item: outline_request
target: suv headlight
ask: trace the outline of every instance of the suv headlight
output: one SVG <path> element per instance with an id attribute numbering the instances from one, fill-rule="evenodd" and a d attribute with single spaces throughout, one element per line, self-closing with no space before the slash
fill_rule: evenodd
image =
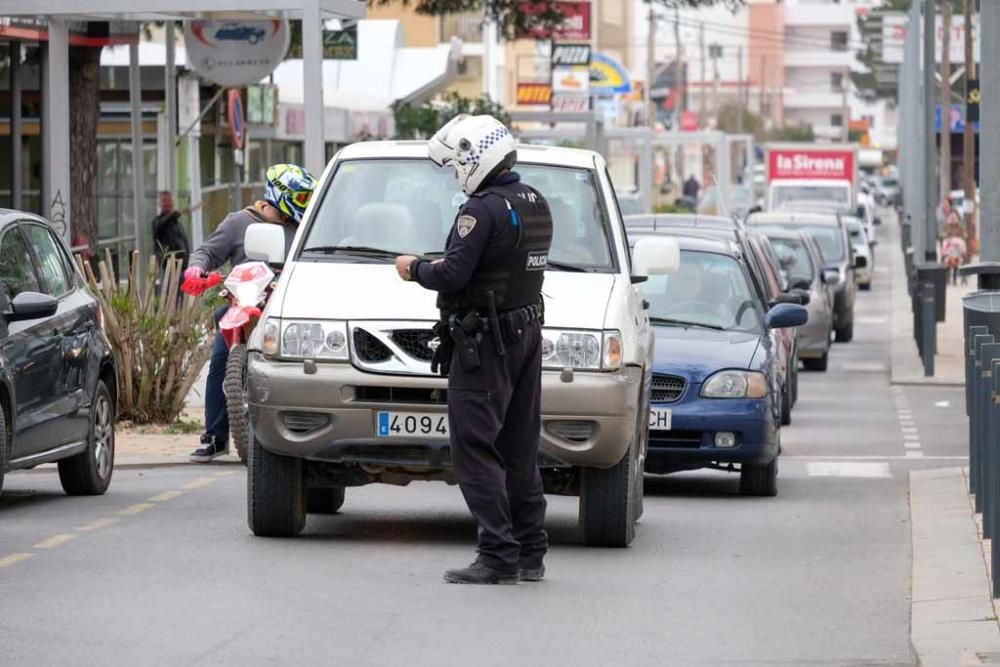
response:
<path id="1" fill-rule="evenodd" d="M 543 368 L 554 370 L 569 368 L 577 370 L 618 370 L 622 365 L 622 339 L 619 331 L 602 331 L 542 329 L 542 362 Z"/>
<path id="2" fill-rule="evenodd" d="M 261 336 L 261 350 L 263 354 L 282 358 L 345 361 L 349 360 L 349 350 L 346 325 L 345 321 L 289 320 L 269 318 L 263 324 Z"/>
<path id="3" fill-rule="evenodd" d="M 763 373 L 753 371 L 731 370 L 726 370 L 715 373 L 704 382 L 700 393 L 702 397 L 711 398 L 764 398 L 767 394 L 767 381 Z"/>

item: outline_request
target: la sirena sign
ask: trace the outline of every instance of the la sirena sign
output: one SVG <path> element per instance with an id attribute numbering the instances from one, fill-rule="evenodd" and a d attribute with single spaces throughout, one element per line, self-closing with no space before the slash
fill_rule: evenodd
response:
<path id="1" fill-rule="evenodd" d="M 853 180 L 854 174 L 854 153 L 850 150 L 794 150 L 772 149 L 769 154 L 769 180 L 796 179 Z"/>

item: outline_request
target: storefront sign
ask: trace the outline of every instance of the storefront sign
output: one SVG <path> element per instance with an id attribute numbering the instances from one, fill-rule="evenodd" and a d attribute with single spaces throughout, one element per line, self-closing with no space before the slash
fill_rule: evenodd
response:
<path id="1" fill-rule="evenodd" d="M 565 66 L 586 66 L 590 64 L 591 60 L 591 48 L 589 44 L 552 43 L 551 62 L 552 67 Z"/>
<path id="2" fill-rule="evenodd" d="M 520 82 L 517 85 L 516 103 L 521 106 L 536 105 L 541 105 L 548 106 L 552 98 L 552 86 L 546 83 Z"/>
<path id="3" fill-rule="evenodd" d="M 189 62 L 196 72 L 205 79 L 224 87 L 239 87 L 259 82 L 273 71 L 282 60 L 288 50 L 289 36 L 286 20 L 276 19 L 265 21 L 189 21 L 185 27 L 185 45 Z"/>
<path id="4" fill-rule="evenodd" d="M 272 125 L 275 121 L 276 93 L 276 86 L 266 84 L 247 86 L 247 119 L 248 123 Z"/>
<path id="5" fill-rule="evenodd" d="M 557 112 L 587 112 L 590 108 L 590 96 L 577 94 L 567 93 L 569 94 L 554 94 L 552 98 L 552 111 Z"/>
<path id="6" fill-rule="evenodd" d="M 632 88 L 629 73 L 618 61 L 606 55 L 599 53 L 595 53 L 591 55 L 590 66 L 590 84 L 591 94 L 598 95 L 609 95 L 630 92 Z"/>
<path id="7" fill-rule="evenodd" d="M 554 67 L 552 70 L 552 89 L 554 93 L 568 93 L 590 95 L 590 72 L 588 67 L 584 66 L 573 66 L 571 67 Z"/>
<path id="8" fill-rule="evenodd" d="M 558 1 L 554 4 L 563 16 L 562 22 L 552 28 L 536 27 L 517 37 L 522 38 L 528 38 L 542 40 L 552 39 L 585 41 L 591 39 L 591 6 L 589 1 L 577 2 Z M 523 2 L 518 7 L 518 11 L 525 15 L 537 14 L 545 10 L 546 5 L 542 3 Z"/>
<path id="9" fill-rule="evenodd" d="M 851 149 L 809 150 L 774 148 L 768 152 L 768 180 L 793 179 L 853 180 L 855 152 Z"/>

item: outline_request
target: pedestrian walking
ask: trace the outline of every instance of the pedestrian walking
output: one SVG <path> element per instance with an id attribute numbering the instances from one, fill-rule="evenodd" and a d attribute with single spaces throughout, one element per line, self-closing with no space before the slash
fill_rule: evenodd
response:
<path id="1" fill-rule="evenodd" d="M 949 270 L 949 275 L 952 285 L 957 284 L 959 267 L 963 264 L 967 254 L 967 245 L 965 229 L 957 218 L 946 223 L 942 231 L 941 251 L 942 261 Z"/>
<path id="2" fill-rule="evenodd" d="M 244 238 L 247 228 L 253 223 L 269 223 L 281 225 L 284 230 L 286 253 L 289 249 L 315 186 L 315 179 L 303 168 L 289 163 L 271 166 L 266 172 L 264 198 L 241 210 L 229 214 L 219 225 L 205 243 L 191 254 L 189 265 L 184 274 L 185 279 L 199 279 L 227 264 L 233 267 L 248 260 L 244 252 Z M 192 462 L 206 463 L 228 452 L 229 425 L 223 384 L 228 356 L 228 349 L 222 337 L 216 334 L 211 354 L 205 389 L 205 428 L 200 440 L 200 446 L 189 457 Z M 221 306 L 215 313 L 216 330 L 220 320 L 230 306 Z"/>
<path id="3" fill-rule="evenodd" d="M 502 584 L 542 580 L 548 541 L 543 525 L 546 506 L 537 458 L 540 427 L 542 288 L 554 223 L 544 195 L 524 183 L 512 169 L 516 161 L 515 142 L 509 130 L 493 117 L 460 115 L 441 128 L 428 143 L 429 158 L 441 167 L 454 166 L 459 184 L 469 198 L 458 213 L 448 237 L 443 258 L 432 261 L 404 255 L 395 260 L 400 277 L 437 292 L 441 319 L 436 328 L 441 340 L 431 367 L 448 376 L 448 399 L 451 458 L 463 496 L 478 525 L 478 556 L 470 566 L 446 571 L 444 578 L 449 583 Z"/>
<path id="4" fill-rule="evenodd" d="M 181 267 L 185 266 L 191 251 L 188 236 L 180 222 L 181 215 L 188 215 L 199 207 L 200 203 L 192 209 L 187 208 L 179 210 L 174 208 L 173 194 L 165 190 L 159 193 L 159 202 L 160 212 L 153 220 L 153 225 L 155 248 L 158 265 L 162 267 L 165 259 L 171 256 L 175 256 L 182 261 Z"/>

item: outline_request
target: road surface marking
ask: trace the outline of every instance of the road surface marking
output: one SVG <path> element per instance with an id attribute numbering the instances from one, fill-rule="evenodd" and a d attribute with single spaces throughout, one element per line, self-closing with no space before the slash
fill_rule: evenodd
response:
<path id="1" fill-rule="evenodd" d="M 880 325 L 888 323 L 888 319 L 884 317 L 861 317 L 856 320 L 859 324 L 866 325 Z"/>
<path id="2" fill-rule="evenodd" d="M 842 456 L 830 455 L 826 456 L 818 455 L 782 455 L 782 460 L 825 461 L 887 461 L 902 460 L 909 457 L 898 455 L 874 455 Z M 922 457 L 927 460 L 944 461 L 967 461 L 969 457 L 964 455 L 950 456 L 942 455 L 940 456 L 928 456 Z"/>
<path id="3" fill-rule="evenodd" d="M 185 491 L 177 490 L 170 490 L 157 495 L 148 499 L 148 502 L 163 502 L 168 501 L 182 495 Z"/>
<path id="4" fill-rule="evenodd" d="M 60 533 L 52 536 L 33 545 L 32 548 L 37 549 L 48 549 L 56 547 L 66 543 L 75 538 L 75 535 L 68 533 Z"/>
<path id="5" fill-rule="evenodd" d="M 914 427 L 915 424 L 912 418 L 905 418 L 901 417 L 900 422 L 901 426 L 906 427 Z"/>
<path id="6" fill-rule="evenodd" d="M 918 429 L 915 427 L 904 427 L 900 429 L 904 434 L 904 435 L 913 433 L 917 433 Z"/>
<path id="7" fill-rule="evenodd" d="M 904 448 L 909 449 L 918 449 L 922 446 L 919 441 L 909 441 L 904 443 Z"/>
<path id="8" fill-rule="evenodd" d="M 916 441 L 920 439 L 918 434 L 914 432 L 915 433 L 903 433 L 903 436 L 904 440 Z"/>
<path id="9" fill-rule="evenodd" d="M 871 363 L 859 362 L 857 363 L 845 363 L 841 364 L 841 369 L 846 372 L 886 372 L 886 365 L 881 363 Z"/>
<path id="10" fill-rule="evenodd" d="M 808 475 L 812 477 L 839 477 L 862 478 L 888 478 L 892 476 L 887 463 L 849 462 L 836 462 L 828 461 L 822 462 L 807 463 Z"/>
<path id="11" fill-rule="evenodd" d="M 935 402 L 935 407 L 943 408 L 947 408 L 950 407 L 950 401 L 946 400 L 942 401 Z"/>
<path id="12" fill-rule="evenodd" d="M 132 505 L 121 510 L 119 510 L 118 514 L 127 516 L 141 513 L 156 506 L 152 503 L 144 502 Z"/>
<path id="13" fill-rule="evenodd" d="M 212 473 L 216 476 L 226 476 L 234 474 L 237 471 L 231 470 L 228 471 L 224 471 Z"/>
<path id="14" fill-rule="evenodd" d="M 31 553 L 15 553 L 0 559 L 0 569 L 10 566 L 27 559 L 35 555 Z"/>
<path id="15" fill-rule="evenodd" d="M 905 458 L 924 458 L 924 454 L 920 451 L 910 451 L 905 454 Z"/>
<path id="16" fill-rule="evenodd" d="M 105 517 L 77 527 L 77 530 L 86 532 L 100 529 L 111 525 L 117 522 L 118 518 L 109 517 Z"/>
<path id="17" fill-rule="evenodd" d="M 188 482 L 181 487 L 183 489 L 187 489 L 191 490 L 201 488 L 206 486 L 214 482 L 214 478 L 210 477 L 204 477 L 200 478 L 197 478 Z"/>

